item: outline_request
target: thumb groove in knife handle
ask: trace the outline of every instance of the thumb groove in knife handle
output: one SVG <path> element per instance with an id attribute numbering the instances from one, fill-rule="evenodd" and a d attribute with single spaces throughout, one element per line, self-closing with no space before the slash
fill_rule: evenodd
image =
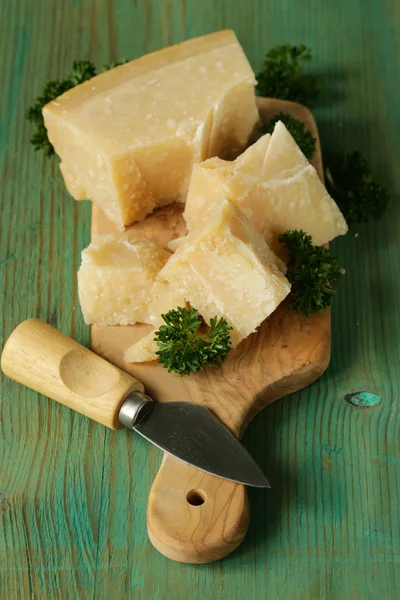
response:
<path id="1" fill-rule="evenodd" d="M 110 428 L 117 429 L 122 427 L 117 420 L 119 409 L 127 395 L 133 390 L 144 391 L 143 384 L 107 361 L 39 319 L 28 319 L 20 324 L 10 336 L 5 345 L 1 359 L 2 371 L 10 378 L 31 388 L 40 393 L 69 407 Z"/>
<path id="2" fill-rule="evenodd" d="M 246 535 L 249 519 L 247 492 L 244 486 L 203 472 L 168 455 L 164 455 L 163 461 L 150 493 L 147 515 L 147 523 L 149 538 L 156 549 L 170 559 L 186 563 L 208 563 L 225 557 L 238 547 Z"/>

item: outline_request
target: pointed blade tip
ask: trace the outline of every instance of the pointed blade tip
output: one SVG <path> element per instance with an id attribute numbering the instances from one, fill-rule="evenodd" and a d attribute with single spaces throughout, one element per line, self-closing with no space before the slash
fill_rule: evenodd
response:
<path id="1" fill-rule="evenodd" d="M 182 402 L 168 402 L 166 403 L 156 403 L 148 419 L 143 420 L 134 425 L 134 430 L 160 449 L 187 464 L 218 477 L 251 487 L 262 488 L 271 488 L 268 479 L 254 460 L 233 433 L 222 424 L 207 406 Z"/>
<path id="2" fill-rule="evenodd" d="M 270 484 L 267 478 L 263 473 L 262 477 L 258 477 L 257 479 L 253 478 L 253 480 L 249 480 L 245 482 L 243 482 L 243 485 L 254 487 L 262 489 L 272 489 Z"/>

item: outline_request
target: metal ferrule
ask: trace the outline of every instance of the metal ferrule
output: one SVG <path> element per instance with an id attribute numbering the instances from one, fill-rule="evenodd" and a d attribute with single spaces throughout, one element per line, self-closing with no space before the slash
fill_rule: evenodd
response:
<path id="1" fill-rule="evenodd" d="M 143 393 L 138 391 L 134 391 L 128 395 L 121 407 L 118 416 L 118 420 L 121 424 L 130 429 L 133 429 L 135 424 L 144 419 L 150 414 L 154 406 L 154 401 L 150 397 Z"/>

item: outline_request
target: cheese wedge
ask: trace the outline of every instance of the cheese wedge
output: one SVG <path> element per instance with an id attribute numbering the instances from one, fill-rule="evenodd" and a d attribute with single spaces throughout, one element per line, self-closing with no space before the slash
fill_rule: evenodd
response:
<path id="1" fill-rule="evenodd" d="M 268 247 L 263 239 L 232 203 L 225 199 L 204 226 L 189 235 L 164 266 L 160 273 L 160 277 L 166 280 L 198 310 L 208 324 L 213 316 L 225 317 L 233 329 L 231 333 L 233 344 L 236 345 L 256 329 L 275 309 L 290 291 L 290 285 L 281 271 L 285 268 L 283 264 Z"/>
<path id="2" fill-rule="evenodd" d="M 89 199 L 97 203 L 111 220 L 121 228 L 145 217 L 157 207 L 177 200 L 185 201 L 193 164 L 215 155 L 230 158 L 237 156 L 242 150 L 259 119 L 254 93 L 254 74 L 233 31 L 226 30 L 190 40 L 149 54 L 103 73 L 68 91 L 44 107 L 43 114 L 49 138 L 61 160 L 60 167 L 68 190 L 76 200 Z"/>
<path id="3" fill-rule="evenodd" d="M 179 306 L 184 308 L 187 304 L 185 296 L 167 282 L 157 277 L 151 289 L 151 297 L 149 300 L 147 311 L 143 322 L 153 325 L 154 327 L 158 327 L 164 323 L 161 315 L 172 309 L 175 309 Z"/>
<path id="4" fill-rule="evenodd" d="M 135 363 L 138 362 L 147 362 L 154 361 L 158 359 L 156 352 L 160 349 L 154 339 L 154 331 L 153 331 L 125 350 L 124 357 L 125 362 Z"/>
<path id="5" fill-rule="evenodd" d="M 86 324 L 97 323 L 103 325 L 123 325 L 134 324 L 138 322 L 147 323 L 157 326 L 162 322 L 161 314 L 179 305 L 183 307 L 185 300 L 168 283 L 157 279 L 158 274 L 169 258 L 170 253 L 144 238 L 135 238 L 129 233 L 106 236 L 103 240 L 92 244 L 82 252 L 82 261 L 78 274 L 78 288 L 80 303 Z"/>
<path id="6" fill-rule="evenodd" d="M 190 231 L 208 220 L 209 215 L 225 198 L 229 198 L 232 202 L 237 203 L 259 182 L 262 172 L 263 165 L 271 136 L 267 133 L 234 161 L 229 162 L 216 157 L 195 165 L 193 169 L 184 214 L 185 221 Z M 181 243 L 178 238 L 177 244 Z"/>
<path id="7" fill-rule="evenodd" d="M 184 214 L 188 229 L 192 231 L 206 221 L 213 210 L 226 198 L 237 205 L 276 252 L 280 252 L 277 239 L 278 235 L 290 229 L 302 229 L 312 236 L 314 244 L 319 245 L 347 232 L 348 228 L 342 213 L 321 182 L 315 169 L 307 160 L 282 122 L 277 122 L 272 136 L 265 135 L 233 162 L 213 158 L 194 166 Z"/>

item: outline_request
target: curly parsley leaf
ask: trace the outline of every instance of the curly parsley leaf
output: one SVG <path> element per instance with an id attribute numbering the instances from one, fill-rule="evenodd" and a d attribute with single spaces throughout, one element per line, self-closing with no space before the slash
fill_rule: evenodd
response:
<path id="1" fill-rule="evenodd" d="M 183 376 L 200 371 L 203 366 L 217 366 L 225 359 L 231 348 L 230 327 L 225 319 L 216 317 L 212 318 L 209 331 L 203 335 L 199 330 L 202 320 L 199 312 L 191 307 L 187 308 L 178 307 L 161 316 L 166 324 L 161 326 L 155 334 L 155 340 L 160 349 L 157 353 L 160 363 L 171 372 L 175 372 Z"/>
<path id="2" fill-rule="evenodd" d="M 311 236 L 301 230 L 292 230 L 279 236 L 279 240 L 285 247 L 289 255 L 288 270 L 286 276 L 292 285 L 291 296 L 292 300 L 290 305 L 293 310 L 308 317 L 312 314 L 322 312 L 330 306 L 341 275 L 340 266 L 337 258 L 333 256 L 328 248 L 313 245 Z"/>
<path id="3" fill-rule="evenodd" d="M 342 212 L 350 228 L 355 225 L 365 222 L 372 218 L 380 218 L 386 211 L 390 201 L 390 196 L 387 188 L 377 181 L 373 176 L 370 165 L 363 155 L 358 150 L 346 151 L 337 161 L 335 165 L 326 169 L 326 178 L 329 190 Z"/>
<path id="4" fill-rule="evenodd" d="M 257 90 L 258 94 L 263 96 L 289 100 L 301 103 L 307 105 L 313 101 L 320 93 L 323 87 L 321 78 L 316 76 L 304 73 L 304 67 L 307 62 L 311 61 L 312 57 L 311 50 L 304 45 L 294 46 L 289 44 L 285 44 L 273 48 L 266 53 L 261 71 L 257 76 L 258 85 Z"/>

